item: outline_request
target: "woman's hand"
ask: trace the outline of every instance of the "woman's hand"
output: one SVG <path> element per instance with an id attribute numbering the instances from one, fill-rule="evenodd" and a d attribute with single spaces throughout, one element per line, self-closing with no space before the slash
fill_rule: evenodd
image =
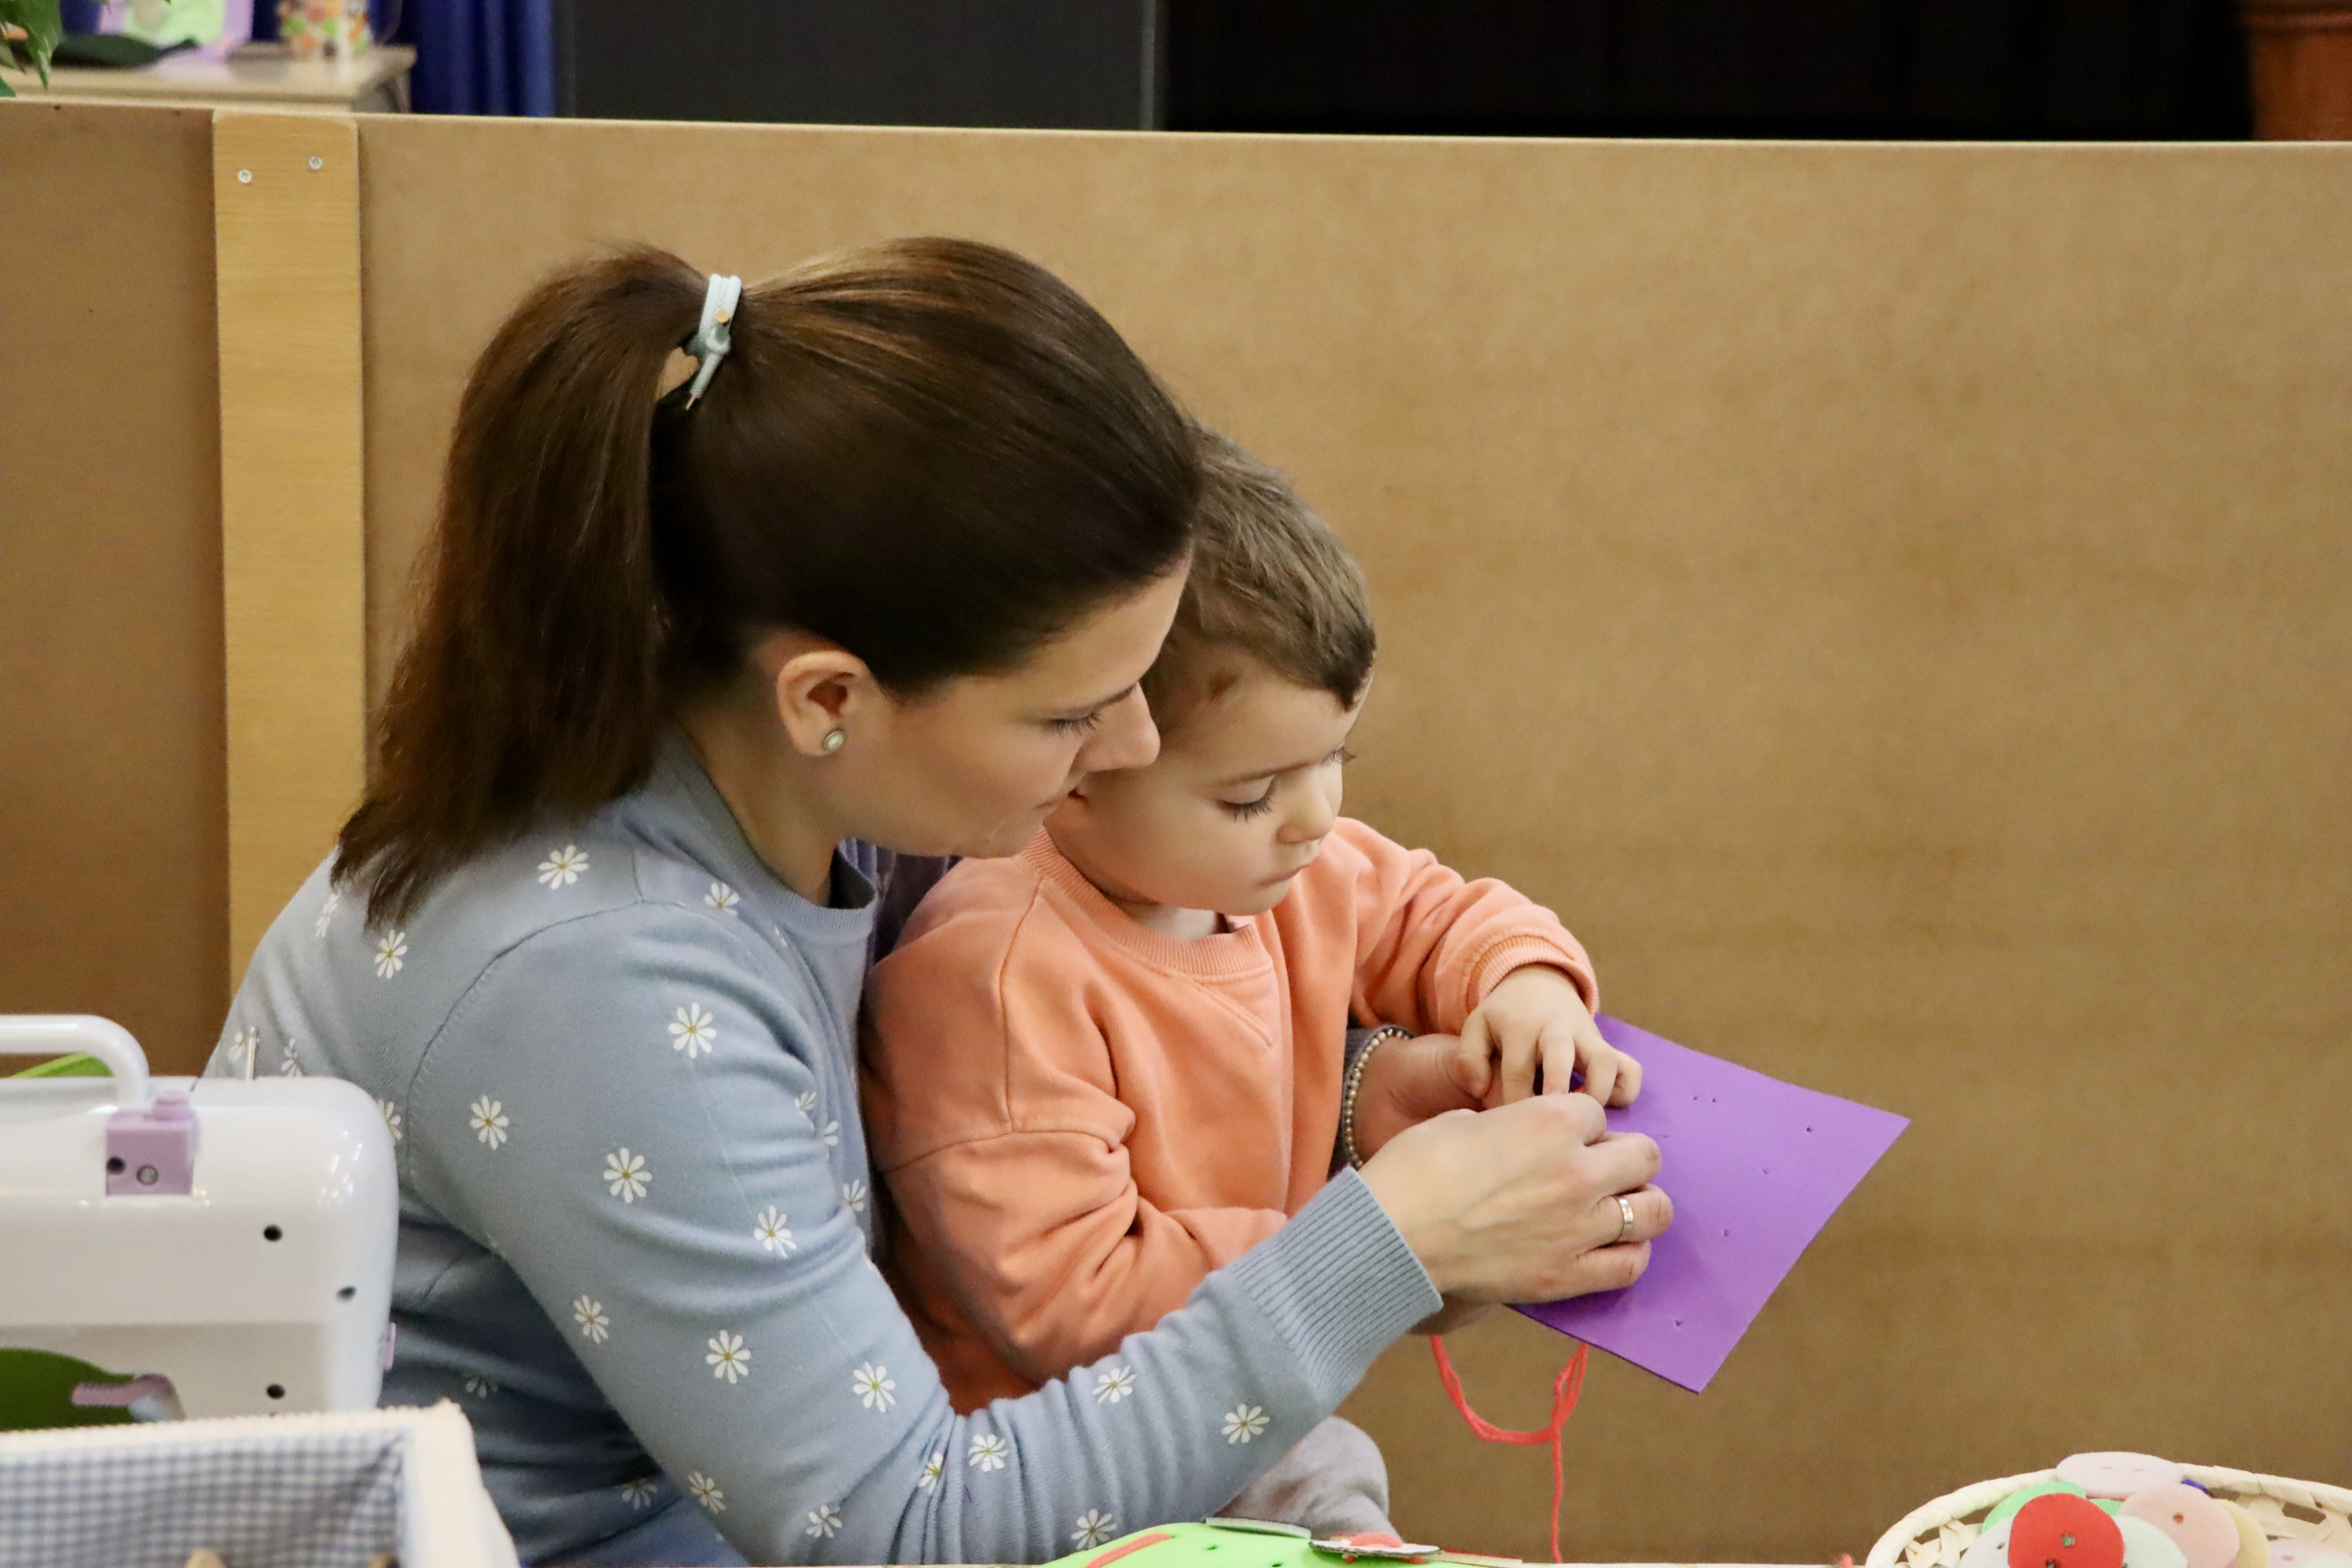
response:
<path id="1" fill-rule="evenodd" d="M 1578 1090 L 1605 1105 L 1628 1105 L 1638 1097 L 1642 1081 L 1641 1063 L 1619 1052 L 1602 1037 L 1574 983 L 1561 970 L 1545 965 L 1530 965 L 1512 971 L 1494 987 L 1463 1026 L 1455 1060 L 1455 1079 L 1463 1094 L 1491 1108 L 1533 1095 L 1539 1066 L 1546 1093 L 1569 1093 L 1574 1074 L 1583 1075 Z"/>
<path id="2" fill-rule="evenodd" d="M 1458 1302 L 1531 1302 L 1622 1289 L 1638 1279 L 1648 1262 L 1650 1240 L 1671 1225 L 1672 1205 L 1665 1194 L 1649 1184 L 1659 1170 L 1659 1151 L 1646 1136 L 1607 1134 L 1600 1103 L 1583 1094 L 1538 1096 L 1488 1112 L 1450 1111 L 1396 1133 L 1361 1173 L 1442 1295 Z M 1634 1225 L 1622 1238 L 1621 1194 L 1631 1199 Z"/>
<path id="3" fill-rule="evenodd" d="M 1388 1037 L 1372 1047 L 1373 1056 L 1363 1064 L 1352 1114 L 1356 1151 L 1367 1160 L 1403 1129 L 1450 1110 L 1482 1108 L 1479 1097 L 1465 1093 L 1459 1085 L 1458 1039 L 1453 1035 L 1434 1034 L 1405 1039 Z"/>

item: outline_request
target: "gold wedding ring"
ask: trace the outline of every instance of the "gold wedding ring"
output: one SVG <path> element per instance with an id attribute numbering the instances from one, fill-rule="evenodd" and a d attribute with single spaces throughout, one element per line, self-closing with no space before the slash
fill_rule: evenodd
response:
<path id="1" fill-rule="evenodd" d="M 1611 1245 L 1623 1244 L 1632 1236 L 1636 1222 L 1635 1207 L 1630 1197 L 1618 1194 L 1616 1200 L 1619 1207 L 1621 1219 L 1620 1230 Z"/>

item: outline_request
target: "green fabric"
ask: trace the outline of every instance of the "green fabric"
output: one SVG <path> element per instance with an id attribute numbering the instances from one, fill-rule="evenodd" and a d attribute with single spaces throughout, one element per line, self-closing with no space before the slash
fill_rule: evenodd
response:
<path id="1" fill-rule="evenodd" d="M 40 1350 L 0 1348 L 0 1431 L 130 1423 L 135 1418 L 122 1406 L 75 1406 L 70 1398 L 74 1386 L 86 1382 L 120 1384 L 129 1380 L 125 1374 L 113 1373 L 72 1357 Z"/>
<path id="2" fill-rule="evenodd" d="M 45 1061 L 13 1075 L 19 1078 L 103 1077 L 112 1076 L 108 1067 L 96 1057 L 81 1054 L 73 1054 Z"/>

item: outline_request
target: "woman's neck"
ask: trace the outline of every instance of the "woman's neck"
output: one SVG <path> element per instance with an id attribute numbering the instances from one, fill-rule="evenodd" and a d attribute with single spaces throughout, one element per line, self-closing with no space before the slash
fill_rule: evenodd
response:
<path id="1" fill-rule="evenodd" d="M 756 854 L 788 888 L 815 905 L 829 904 L 834 852 L 843 835 L 809 783 L 806 760 L 790 746 L 771 707 L 726 692 L 682 708 L 677 717 L 703 766 Z"/>

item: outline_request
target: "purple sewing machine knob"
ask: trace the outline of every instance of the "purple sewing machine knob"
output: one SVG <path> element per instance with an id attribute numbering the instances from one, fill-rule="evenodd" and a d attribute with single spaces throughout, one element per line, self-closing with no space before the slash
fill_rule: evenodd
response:
<path id="1" fill-rule="evenodd" d="M 142 1195 L 188 1195 L 192 1189 L 198 1126 L 187 1091 L 177 1088 L 158 1089 L 150 1105 L 118 1109 L 109 1120 L 107 1130 L 106 1193 L 110 1196 Z"/>

